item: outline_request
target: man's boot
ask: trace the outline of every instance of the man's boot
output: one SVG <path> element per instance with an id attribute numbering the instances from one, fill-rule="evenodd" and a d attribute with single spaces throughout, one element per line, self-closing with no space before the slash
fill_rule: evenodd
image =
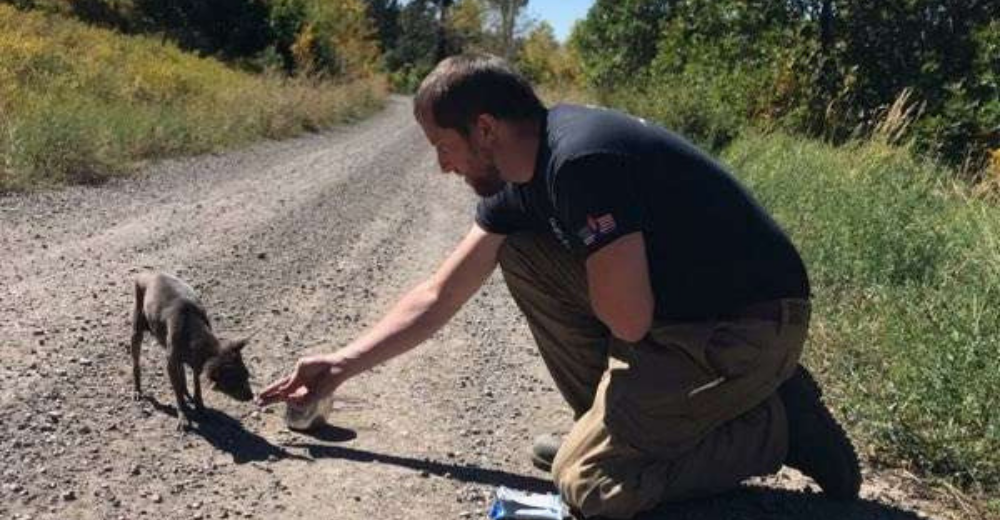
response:
<path id="1" fill-rule="evenodd" d="M 533 465 L 539 469 L 547 472 L 551 471 L 553 462 L 562 442 L 562 437 L 555 434 L 543 434 L 536 437 L 532 445 L 531 458 Z"/>
<path id="2" fill-rule="evenodd" d="M 829 497 L 838 500 L 857 500 L 861 482 L 860 466 L 854 447 L 844 431 L 821 400 L 821 391 L 811 374 L 800 364 L 794 374 L 778 388 L 778 392 L 787 412 L 789 431 L 789 447 L 785 465 L 795 468 L 815 480 Z"/>

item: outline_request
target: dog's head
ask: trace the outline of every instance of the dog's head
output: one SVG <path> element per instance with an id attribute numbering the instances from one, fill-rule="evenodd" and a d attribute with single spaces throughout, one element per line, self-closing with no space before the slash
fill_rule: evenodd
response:
<path id="1" fill-rule="evenodd" d="M 242 358 L 241 351 L 247 344 L 247 339 L 240 340 L 220 340 L 219 353 L 208 360 L 205 366 L 205 370 L 209 379 L 213 384 L 212 389 L 223 393 L 239 401 L 250 401 L 253 397 L 253 393 L 249 383 L 249 372 Z"/>

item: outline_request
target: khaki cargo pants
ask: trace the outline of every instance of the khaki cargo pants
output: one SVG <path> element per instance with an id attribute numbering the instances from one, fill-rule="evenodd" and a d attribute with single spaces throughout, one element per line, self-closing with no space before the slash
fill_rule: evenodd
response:
<path id="1" fill-rule="evenodd" d="M 498 259 L 509 289 L 528 322 L 542 356 L 559 390 L 574 411 L 576 420 L 553 464 L 553 479 L 564 500 L 580 515 L 627 519 L 662 502 L 703 496 L 734 488 L 747 477 L 773 473 L 780 468 L 787 452 L 787 426 L 784 408 L 774 391 L 794 371 L 806 337 L 810 307 L 806 300 L 779 300 L 777 319 L 740 318 L 692 323 L 655 323 L 646 338 L 634 344 L 615 339 L 590 310 L 584 265 L 545 233 L 519 233 L 507 237 Z"/>

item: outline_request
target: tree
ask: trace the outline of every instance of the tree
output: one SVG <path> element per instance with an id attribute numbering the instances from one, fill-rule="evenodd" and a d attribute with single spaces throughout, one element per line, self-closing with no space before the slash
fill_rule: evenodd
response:
<path id="1" fill-rule="evenodd" d="M 377 34 L 380 47 L 384 53 L 396 47 L 400 32 L 400 20 L 399 22 L 401 8 L 399 4 L 399 0 L 366 0 L 368 11 L 368 16 L 372 19 Z"/>
<path id="2" fill-rule="evenodd" d="M 387 62 L 390 70 L 399 70 L 407 66 L 419 66 L 426 69 L 435 62 L 435 56 L 437 45 L 437 10 L 432 0 L 411 0 L 402 8 L 399 19 L 400 31 L 396 46 L 387 53 Z"/>
<path id="3" fill-rule="evenodd" d="M 656 55 L 660 32 L 673 4 L 681 0 L 598 0 L 591 8 L 574 35 L 574 46 L 579 50 L 585 76 L 590 84 L 605 90 L 611 89 L 640 72 L 651 62 Z"/>
<path id="4" fill-rule="evenodd" d="M 435 0 L 438 8 L 439 15 L 437 27 L 437 34 L 435 56 L 435 63 L 454 53 L 453 45 L 450 42 L 448 27 L 449 21 L 449 11 L 455 0 Z"/>
<path id="5" fill-rule="evenodd" d="M 503 57 L 509 62 L 512 62 L 515 54 L 515 32 L 517 20 L 522 9 L 527 6 L 529 0 L 488 0 L 489 5 L 499 14 L 499 19 L 498 34 L 500 38 L 502 53 Z"/>
<path id="6" fill-rule="evenodd" d="M 485 25 L 487 8 L 481 0 L 460 0 L 452 7 L 448 21 L 448 30 L 450 34 L 450 41 L 457 53 L 473 51 L 484 51 L 486 43 Z"/>
<path id="7" fill-rule="evenodd" d="M 553 82 L 556 73 L 554 60 L 559 60 L 560 47 L 554 36 L 554 30 L 551 25 L 546 22 L 542 22 L 533 28 L 525 38 L 519 57 L 518 63 L 520 71 L 535 83 L 549 84 Z"/>

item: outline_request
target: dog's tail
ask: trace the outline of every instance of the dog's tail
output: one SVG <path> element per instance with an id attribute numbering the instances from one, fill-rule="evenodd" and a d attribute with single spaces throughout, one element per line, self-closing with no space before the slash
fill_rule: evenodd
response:
<path id="1" fill-rule="evenodd" d="M 133 332 L 133 337 L 138 335 L 141 339 L 141 334 L 150 329 L 143 310 L 145 288 L 138 278 L 134 282 L 134 287 L 135 299 L 132 316 Z"/>

